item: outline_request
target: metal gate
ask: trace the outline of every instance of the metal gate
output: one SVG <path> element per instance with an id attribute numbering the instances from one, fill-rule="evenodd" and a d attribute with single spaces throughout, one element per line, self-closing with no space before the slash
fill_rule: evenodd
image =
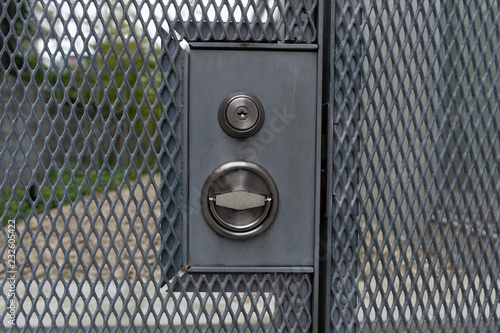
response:
<path id="1" fill-rule="evenodd" d="M 3 226 L 0 236 L 0 328 L 7 331 L 220 331 L 231 332 L 332 331 L 496 331 L 500 325 L 500 239 L 500 2 L 491 0 L 424 1 L 204 0 L 130 0 L 0 0 L 0 220 Z M 186 150 L 181 137 L 184 130 L 184 57 L 192 41 L 319 45 L 323 60 L 323 188 L 318 265 L 314 273 L 185 273 L 183 254 L 185 190 L 182 171 Z"/>

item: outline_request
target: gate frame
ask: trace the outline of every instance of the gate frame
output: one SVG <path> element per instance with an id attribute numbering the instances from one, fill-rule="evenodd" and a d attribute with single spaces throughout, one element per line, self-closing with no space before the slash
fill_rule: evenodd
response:
<path id="1" fill-rule="evenodd" d="M 324 156 L 322 170 L 325 188 L 321 199 L 322 211 L 320 228 L 319 279 L 317 285 L 320 291 L 318 306 L 320 310 L 318 321 L 319 332 L 356 331 L 356 316 L 358 305 L 358 293 L 356 280 L 359 263 L 359 226 L 357 222 L 360 213 L 358 192 L 360 184 L 358 155 L 360 150 L 359 128 L 357 126 L 360 116 L 360 101 L 358 97 L 361 76 L 359 71 L 351 72 L 353 62 L 359 70 L 359 41 L 362 22 L 362 3 L 352 0 L 321 1 L 325 4 L 323 20 L 320 24 L 322 31 L 319 35 L 323 44 L 323 79 L 322 86 L 323 126 L 322 130 L 323 138 Z M 339 86 L 353 86 L 358 88 L 353 91 L 356 103 L 344 103 L 341 109 L 338 104 L 344 99 L 348 99 L 347 93 L 339 99 L 336 94 Z M 355 177 L 345 180 L 341 179 L 343 169 Z M 350 181 L 350 186 L 355 190 L 350 193 L 345 188 L 345 181 Z M 344 214 L 341 205 L 348 203 L 350 209 Z M 348 147 L 337 139 L 342 137 L 349 142 Z M 347 157 L 355 152 L 352 162 Z M 344 239 L 340 237 L 343 231 L 348 238 Z M 336 61 L 343 56 L 347 59 L 341 62 Z M 335 312 L 339 314 L 338 318 L 334 317 Z M 345 119 L 352 120 L 347 123 Z"/>

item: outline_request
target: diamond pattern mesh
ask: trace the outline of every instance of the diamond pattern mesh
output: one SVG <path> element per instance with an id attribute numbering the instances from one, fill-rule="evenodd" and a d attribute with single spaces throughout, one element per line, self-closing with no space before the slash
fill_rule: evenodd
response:
<path id="1" fill-rule="evenodd" d="M 333 188 L 332 221 L 330 324 L 332 332 L 351 330 L 372 331 L 497 331 L 500 324 L 499 269 L 500 242 L 498 235 L 500 224 L 500 109 L 499 88 L 500 10 L 498 1 L 474 0 L 470 1 L 336 1 L 331 10 L 337 19 L 333 24 L 333 79 L 330 101 L 333 105 L 331 131 L 333 142 L 332 184 Z"/>
<path id="2" fill-rule="evenodd" d="M 260 332 L 309 331 L 313 328 L 313 277 L 306 274 L 276 274 L 176 275 L 182 268 L 183 145 L 181 141 L 183 96 L 181 40 L 315 43 L 318 38 L 318 2 L 312 0 L 264 1 L 68 1 L 2 0 L 0 19 L 0 220 L 3 226 L 0 236 L 0 323 L 9 330 L 128 330 Z M 331 109 L 327 119 L 330 146 L 327 238 L 327 283 L 327 321 L 331 331 L 495 331 L 500 325 L 499 285 L 500 223 L 500 80 L 500 3 L 492 0 L 427 1 L 349 1 L 324 2 L 332 25 L 328 39 L 332 50 L 326 71 L 332 78 L 326 97 Z M 15 325 L 10 324 L 10 300 L 15 301 Z M 10 244 L 14 244 L 17 260 L 11 266 Z"/>
<path id="3" fill-rule="evenodd" d="M 165 8 L 172 27 L 188 41 L 234 41 L 273 42 L 278 41 L 311 43 L 316 41 L 317 35 L 316 19 L 318 2 L 314 0 L 250 0 L 228 1 L 192 1 L 184 0 L 182 1 L 171 1 Z"/>
<path id="4" fill-rule="evenodd" d="M 183 114 L 183 52 L 179 40 L 287 42 L 311 43 L 316 40 L 317 2 L 312 0 L 274 1 L 174 1 L 0 0 L 0 220 L 2 224 L 0 235 L 0 326 L 8 331 L 146 331 L 212 331 L 245 332 L 310 331 L 312 323 L 312 289 L 311 274 L 230 275 L 185 275 L 168 280 L 182 270 L 182 213 L 184 193 L 181 170 L 184 153 L 182 140 Z M 15 248 L 15 262 L 10 256 Z"/>

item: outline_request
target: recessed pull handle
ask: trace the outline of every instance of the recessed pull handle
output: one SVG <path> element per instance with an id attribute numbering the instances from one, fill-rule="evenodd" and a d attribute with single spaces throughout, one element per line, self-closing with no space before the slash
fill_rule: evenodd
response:
<path id="1" fill-rule="evenodd" d="M 266 201 L 272 200 L 263 195 L 248 192 L 246 191 L 238 190 L 236 191 L 230 192 L 216 195 L 209 198 L 210 201 L 214 201 L 216 206 L 227 208 L 240 211 L 255 208 L 261 207 L 266 205 Z"/>
<path id="2" fill-rule="evenodd" d="M 254 237 L 265 231 L 273 222 L 277 214 L 279 200 L 277 187 L 269 173 L 259 165 L 246 161 L 233 161 L 225 164 L 216 169 L 207 179 L 202 190 L 201 201 L 202 212 L 207 222 L 213 230 L 223 236 L 235 239 L 242 239 Z"/>

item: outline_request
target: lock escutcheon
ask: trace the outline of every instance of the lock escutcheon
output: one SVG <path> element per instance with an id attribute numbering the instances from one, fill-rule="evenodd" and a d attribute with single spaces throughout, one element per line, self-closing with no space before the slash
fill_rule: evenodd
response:
<path id="1" fill-rule="evenodd" d="M 236 138 L 246 138 L 252 136 L 260 130 L 264 122 L 265 117 L 263 105 L 255 95 L 245 92 L 238 92 L 227 95 L 222 102 L 219 108 L 218 117 L 219 123 L 223 130 L 229 135 Z"/>

